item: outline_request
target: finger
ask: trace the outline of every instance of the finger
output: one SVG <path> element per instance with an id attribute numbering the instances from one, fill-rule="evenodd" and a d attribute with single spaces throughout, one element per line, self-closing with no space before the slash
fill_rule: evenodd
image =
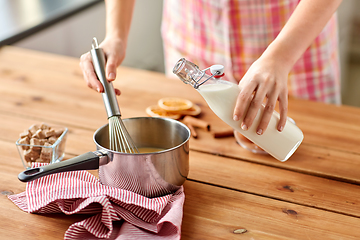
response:
<path id="1" fill-rule="evenodd" d="M 280 133 L 284 128 L 287 120 L 288 104 L 288 96 L 287 91 L 285 91 L 279 95 L 279 107 L 280 119 L 277 128 Z"/>
<path id="2" fill-rule="evenodd" d="M 252 99 L 254 90 L 255 90 L 257 85 L 255 83 L 251 82 L 243 88 L 241 89 L 236 102 L 233 114 L 233 120 L 236 121 L 242 120 L 245 114 Z"/>
<path id="3" fill-rule="evenodd" d="M 119 96 L 120 94 L 121 96 L 121 91 L 120 90 L 115 88 L 115 94 Z"/>
<path id="4" fill-rule="evenodd" d="M 278 94 L 273 94 L 269 97 L 268 98 L 266 104 L 264 108 L 263 115 L 262 113 L 261 119 L 256 131 L 258 135 L 262 135 L 266 130 L 273 114 L 273 112 L 275 108 L 276 102 L 278 98 Z"/>
<path id="5" fill-rule="evenodd" d="M 109 54 L 106 64 L 106 76 L 108 81 L 112 81 L 115 80 L 116 76 L 116 71 L 117 65 L 118 67 L 117 61 L 115 56 L 111 54 L 110 56 Z"/>
<path id="6" fill-rule="evenodd" d="M 80 65 L 83 72 L 84 78 L 87 83 L 88 86 L 93 89 L 99 92 L 103 92 L 103 87 L 99 80 L 98 79 L 93 66 L 91 58 L 89 53 L 82 55 L 81 58 Z"/>
<path id="7" fill-rule="evenodd" d="M 241 126 L 243 130 L 245 130 L 249 129 L 252 125 L 255 118 L 258 113 L 261 106 L 263 102 L 266 95 L 266 90 L 264 87 L 260 87 L 255 93 L 254 97 L 253 98 L 250 103 L 249 107 L 247 111 Z"/>

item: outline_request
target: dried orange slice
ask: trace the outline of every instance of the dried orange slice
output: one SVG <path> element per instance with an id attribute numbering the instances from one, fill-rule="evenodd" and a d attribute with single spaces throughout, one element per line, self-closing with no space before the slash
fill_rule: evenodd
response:
<path id="1" fill-rule="evenodd" d="M 189 109 L 177 112 L 175 113 L 178 113 L 182 115 L 186 115 L 195 116 L 199 115 L 201 113 L 201 109 L 198 105 L 194 104 L 193 105 L 190 109 Z"/>
<path id="2" fill-rule="evenodd" d="M 182 115 L 178 113 L 169 112 L 161 108 L 157 105 L 153 105 L 146 108 L 146 112 L 149 116 L 154 117 L 161 117 L 175 119 L 175 120 L 180 119 Z"/>
<path id="3" fill-rule="evenodd" d="M 190 109 L 193 105 L 193 104 L 190 100 L 179 98 L 163 98 L 158 101 L 158 106 L 163 109 L 167 111 L 181 111 Z"/>

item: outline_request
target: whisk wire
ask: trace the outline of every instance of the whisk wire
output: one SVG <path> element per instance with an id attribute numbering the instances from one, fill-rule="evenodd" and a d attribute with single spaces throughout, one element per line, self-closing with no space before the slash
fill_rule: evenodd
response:
<path id="1" fill-rule="evenodd" d="M 139 152 L 124 124 L 120 117 L 116 116 L 114 116 L 109 118 L 109 125 L 110 145 L 110 149 L 118 152 L 131 153 L 139 153 Z"/>

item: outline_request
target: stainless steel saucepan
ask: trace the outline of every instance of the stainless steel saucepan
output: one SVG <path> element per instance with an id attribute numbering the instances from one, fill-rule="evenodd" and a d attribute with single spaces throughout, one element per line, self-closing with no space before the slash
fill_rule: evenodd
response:
<path id="1" fill-rule="evenodd" d="M 97 150 L 92 152 L 88 152 L 73 158 L 64 161 L 26 170 L 18 175 L 19 180 L 25 182 L 31 181 L 44 176 L 56 173 L 80 170 L 89 170 L 98 169 L 100 182 L 106 185 L 129 190 L 147 197 L 157 197 L 172 193 L 179 189 L 186 179 L 188 174 L 189 166 L 189 147 L 190 131 L 187 126 L 180 122 L 175 120 L 162 118 L 144 117 L 123 119 L 123 121 L 138 148 L 154 148 L 163 149 L 156 152 L 135 154 L 122 153 L 109 150 L 109 135 L 108 124 L 101 127 L 94 133 L 93 139 L 96 145 Z"/>

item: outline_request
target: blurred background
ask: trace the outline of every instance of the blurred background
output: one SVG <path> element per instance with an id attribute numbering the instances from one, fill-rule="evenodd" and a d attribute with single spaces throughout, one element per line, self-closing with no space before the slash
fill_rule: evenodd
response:
<path id="1" fill-rule="evenodd" d="M 78 57 L 90 50 L 92 37 L 96 36 L 100 42 L 105 37 L 105 10 L 104 1 L 88 0 L 0 0 L 0 45 L 10 45 L 69 56 Z M 136 68 L 164 72 L 162 43 L 160 31 L 163 0 L 137 0 L 130 33 L 127 54 L 122 65 Z M 342 100 L 343 104 L 360 107 L 360 96 L 359 92 L 360 86 L 360 15 L 357 11 L 360 7 L 360 0 L 344 0 L 338 10 L 339 34 L 341 68 L 342 74 Z"/>

